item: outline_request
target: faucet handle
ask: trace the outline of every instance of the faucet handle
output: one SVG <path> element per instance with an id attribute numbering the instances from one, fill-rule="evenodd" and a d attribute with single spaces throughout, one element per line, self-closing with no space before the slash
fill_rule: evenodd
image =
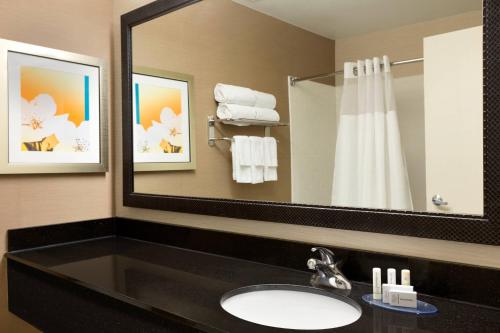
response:
<path id="1" fill-rule="evenodd" d="M 314 259 L 312 258 L 307 261 L 307 267 L 312 270 L 315 270 L 317 267 L 319 263 L 319 260 L 318 259 Z"/>
<path id="2" fill-rule="evenodd" d="M 326 248 L 322 247 L 314 247 L 310 250 L 313 252 L 314 252 L 318 251 L 321 257 L 322 262 L 329 265 L 331 264 L 334 264 L 334 257 L 335 257 L 334 253 L 330 250 Z"/>

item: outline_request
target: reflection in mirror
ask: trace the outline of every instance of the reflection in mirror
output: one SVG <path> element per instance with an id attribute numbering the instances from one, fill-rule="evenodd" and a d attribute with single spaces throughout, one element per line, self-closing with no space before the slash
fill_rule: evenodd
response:
<path id="1" fill-rule="evenodd" d="M 459 214 L 483 215 L 483 167 L 482 16 L 481 0 L 417 0 L 327 1 L 307 2 L 296 0 L 205 0 L 134 27 L 132 31 L 134 150 L 134 192 L 165 195 L 262 201 L 327 206 L 354 207 Z"/>

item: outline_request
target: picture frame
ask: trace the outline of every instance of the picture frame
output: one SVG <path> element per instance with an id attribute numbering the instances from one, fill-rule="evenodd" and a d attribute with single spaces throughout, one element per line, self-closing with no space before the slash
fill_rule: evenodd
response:
<path id="1" fill-rule="evenodd" d="M 178 73 L 157 69 L 135 66 L 133 70 L 132 83 L 133 122 L 134 172 L 159 171 L 196 170 L 195 126 L 192 101 L 193 91 L 193 76 L 186 74 Z"/>
<path id="2" fill-rule="evenodd" d="M 77 173 L 106 172 L 108 155 L 107 140 L 107 85 L 105 79 L 107 72 L 105 62 L 98 58 L 4 39 L 0 39 L 0 86 L 0 157 L 0 174 L 61 173 Z"/>

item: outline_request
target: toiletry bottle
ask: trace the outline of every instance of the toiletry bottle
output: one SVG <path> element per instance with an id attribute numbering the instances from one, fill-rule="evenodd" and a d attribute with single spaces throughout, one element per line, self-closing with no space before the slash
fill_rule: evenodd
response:
<path id="1" fill-rule="evenodd" d="M 373 278 L 373 299 L 377 300 L 381 300 L 382 299 L 381 280 L 381 269 L 379 268 L 373 268 L 372 272 Z"/>
<path id="2" fill-rule="evenodd" d="M 396 281 L 396 270 L 394 268 L 390 268 L 388 269 L 387 270 L 387 284 L 397 284 Z"/>
<path id="3" fill-rule="evenodd" d="M 404 285 L 409 286 L 411 285 L 410 274 L 410 270 L 407 269 L 403 269 L 401 272 L 401 284 Z"/>

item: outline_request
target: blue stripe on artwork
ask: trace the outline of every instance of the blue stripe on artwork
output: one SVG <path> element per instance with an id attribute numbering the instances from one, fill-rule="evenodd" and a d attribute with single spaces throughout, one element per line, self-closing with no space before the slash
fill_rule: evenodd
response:
<path id="1" fill-rule="evenodd" d="M 89 76 L 85 76 L 84 79 L 84 85 L 85 111 L 85 121 L 89 121 L 90 116 L 89 103 Z"/>
<path id="2" fill-rule="evenodd" d="M 136 123 L 139 124 L 140 124 L 140 120 L 139 97 L 139 84 L 137 83 L 135 83 L 135 98 L 136 116 Z"/>

